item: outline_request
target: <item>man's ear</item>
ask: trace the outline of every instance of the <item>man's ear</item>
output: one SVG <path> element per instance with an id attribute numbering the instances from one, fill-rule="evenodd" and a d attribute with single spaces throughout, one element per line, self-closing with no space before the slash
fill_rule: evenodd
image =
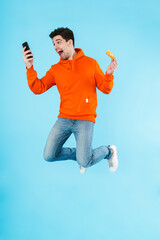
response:
<path id="1" fill-rule="evenodd" d="M 69 46 L 73 46 L 73 41 L 74 40 L 70 39 L 68 41 Z"/>

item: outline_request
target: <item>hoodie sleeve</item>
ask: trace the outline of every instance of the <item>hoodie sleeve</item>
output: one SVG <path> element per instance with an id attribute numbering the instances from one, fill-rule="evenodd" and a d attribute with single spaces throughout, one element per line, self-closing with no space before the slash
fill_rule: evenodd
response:
<path id="1" fill-rule="evenodd" d="M 113 81 L 114 78 L 113 74 L 108 75 L 107 73 L 104 74 L 99 65 L 96 60 L 95 73 L 95 75 L 96 87 L 102 92 L 106 94 L 109 94 L 110 93 L 112 89 L 114 84 Z"/>
<path id="2" fill-rule="evenodd" d="M 46 72 L 45 76 L 40 79 L 37 76 L 37 72 L 34 70 L 33 65 L 32 67 L 28 69 L 26 68 L 27 70 L 26 75 L 27 73 L 27 78 L 29 87 L 34 94 L 40 94 L 46 91 L 54 85 L 56 85 L 55 80 L 52 69 L 52 67 Z"/>

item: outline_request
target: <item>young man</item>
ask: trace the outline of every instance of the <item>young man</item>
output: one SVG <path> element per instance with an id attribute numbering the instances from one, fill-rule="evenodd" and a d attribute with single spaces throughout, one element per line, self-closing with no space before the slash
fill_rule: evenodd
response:
<path id="1" fill-rule="evenodd" d="M 96 87 L 105 94 L 109 94 L 112 90 L 114 77 L 113 73 L 117 68 L 118 66 L 116 58 L 112 59 L 110 64 L 105 74 L 104 74 L 95 59 L 85 56 L 82 49 L 74 48 L 74 36 L 72 31 L 67 28 L 58 28 L 49 35 L 53 42 L 55 50 L 60 55 L 60 61 L 56 64 L 52 65 L 50 69 L 47 71 L 45 76 L 40 79 L 37 76 L 37 72 L 33 69 L 33 54 L 23 48 L 23 58 L 26 65 L 28 85 L 34 94 L 40 94 L 46 91 L 53 86 L 56 85 L 60 94 L 60 100 L 61 98 L 59 114 L 56 122 L 51 131 L 47 140 L 44 152 L 44 159 L 48 161 L 74 160 L 78 162 L 81 173 L 85 172 L 87 167 L 89 167 L 97 163 L 103 159 L 108 162 L 110 171 L 113 172 L 117 170 L 118 164 L 117 151 L 116 146 L 112 145 L 108 146 L 102 146 L 92 150 L 92 144 L 93 130 L 96 116 L 97 100 Z M 76 148 L 64 148 L 63 145 L 72 133 L 74 134 L 76 141 Z M 32 58 L 28 58 L 30 55 Z"/>

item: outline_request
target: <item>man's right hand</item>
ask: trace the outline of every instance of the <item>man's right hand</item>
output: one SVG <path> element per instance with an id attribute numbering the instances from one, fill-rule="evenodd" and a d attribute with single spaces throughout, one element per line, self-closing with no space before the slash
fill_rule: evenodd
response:
<path id="1" fill-rule="evenodd" d="M 33 59 L 33 54 L 26 54 L 31 52 L 31 50 L 25 51 L 26 47 L 24 47 L 22 51 L 23 55 L 23 58 L 27 68 L 31 68 L 33 64 L 33 60 L 34 58 Z M 27 58 L 31 56 L 32 58 Z"/>

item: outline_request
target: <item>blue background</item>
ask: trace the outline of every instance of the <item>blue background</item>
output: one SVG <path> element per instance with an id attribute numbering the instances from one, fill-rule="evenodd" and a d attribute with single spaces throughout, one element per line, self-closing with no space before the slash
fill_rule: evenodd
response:
<path id="1" fill-rule="evenodd" d="M 160 240 L 160 105 L 160 79 L 159 75 L 160 57 L 160 0 L 130 1 L 104 1 L 100 0 L 84 1 L 29 1 L 14 0 L 16 1 L 1 1 L 1 40 L 1 95 L 1 109 L 0 194 L 0 240 L 49 240 L 53 239 L 60 240 L 86 240 L 90 239 L 113 240 Z M 75 47 L 80 47 L 86 55 L 96 59 L 105 73 L 110 62 L 110 58 L 105 54 L 107 48 L 116 55 L 119 66 L 115 73 L 114 88 L 108 96 L 98 91 L 98 101 L 97 116 L 94 134 L 93 148 L 103 145 L 114 144 L 118 146 L 119 168 L 116 173 L 110 173 L 106 161 L 102 161 L 89 169 L 85 175 L 81 175 L 77 164 L 73 161 L 50 163 L 43 161 L 43 149 L 50 130 L 57 118 L 60 100 L 56 86 L 41 95 L 34 95 L 30 90 L 27 84 L 25 65 L 22 56 L 22 43 L 27 40 L 34 55 L 34 67 L 38 74 L 38 78 L 42 77 L 51 66 L 59 61 L 59 56 L 55 53 L 52 42 L 48 35 L 57 27 L 68 27 L 72 29 L 75 35 Z M 65 146 L 75 146 L 75 141 L 72 135 Z"/>

